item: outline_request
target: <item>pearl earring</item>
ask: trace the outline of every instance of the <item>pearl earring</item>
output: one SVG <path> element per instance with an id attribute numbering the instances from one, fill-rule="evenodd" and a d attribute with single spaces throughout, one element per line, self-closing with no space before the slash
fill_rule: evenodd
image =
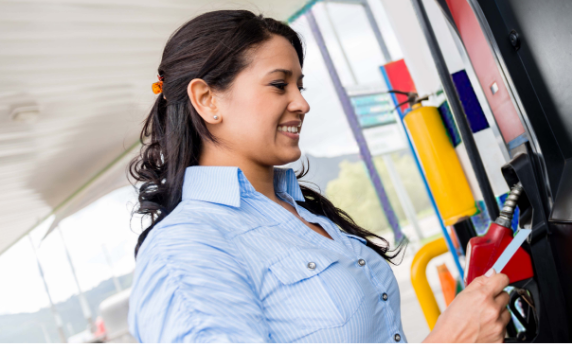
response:
<path id="1" fill-rule="evenodd" d="M 216 115 L 214 117 L 215 120 L 218 120 L 219 117 Z"/>

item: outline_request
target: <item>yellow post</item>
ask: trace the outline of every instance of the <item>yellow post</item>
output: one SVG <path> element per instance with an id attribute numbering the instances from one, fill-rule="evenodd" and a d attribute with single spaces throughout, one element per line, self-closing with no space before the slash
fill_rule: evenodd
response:
<path id="1" fill-rule="evenodd" d="M 426 270 L 428 263 L 434 258 L 448 252 L 448 248 L 445 239 L 442 237 L 423 246 L 415 255 L 411 268 L 411 281 L 430 330 L 432 331 L 441 313 L 435 297 L 427 279 Z"/>

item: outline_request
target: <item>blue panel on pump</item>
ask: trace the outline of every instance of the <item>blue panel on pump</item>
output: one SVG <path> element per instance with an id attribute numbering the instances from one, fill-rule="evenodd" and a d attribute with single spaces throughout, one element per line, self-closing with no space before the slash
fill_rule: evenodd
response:
<path id="1" fill-rule="evenodd" d="M 466 115 L 473 133 L 476 133 L 489 127 L 489 125 L 471 84 L 467 74 L 464 70 L 452 74 L 452 78 L 454 82 Z"/>

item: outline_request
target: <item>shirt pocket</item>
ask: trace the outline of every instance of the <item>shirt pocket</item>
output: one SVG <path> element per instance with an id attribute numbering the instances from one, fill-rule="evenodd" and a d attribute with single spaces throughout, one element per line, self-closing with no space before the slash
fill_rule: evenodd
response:
<path id="1" fill-rule="evenodd" d="M 332 252 L 311 248 L 295 248 L 282 256 L 269 267 L 271 273 L 279 280 L 279 284 L 271 298 L 270 303 L 278 306 L 279 312 L 272 312 L 278 318 L 274 320 L 294 323 L 308 329 L 317 329 L 341 326 L 346 323 L 357 310 L 364 299 L 364 294 L 356 279 L 346 267 L 341 265 L 339 256 Z"/>

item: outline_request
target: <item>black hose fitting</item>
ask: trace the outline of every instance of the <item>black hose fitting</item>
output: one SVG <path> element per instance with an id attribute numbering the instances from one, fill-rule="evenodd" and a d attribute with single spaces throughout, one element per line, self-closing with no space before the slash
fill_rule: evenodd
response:
<path id="1" fill-rule="evenodd" d="M 522 184 L 519 182 L 512 188 L 504 204 L 500 214 L 498 218 L 496 219 L 495 223 L 502 226 L 510 229 L 511 227 L 514 211 L 517 205 L 518 200 L 523 191 Z"/>

